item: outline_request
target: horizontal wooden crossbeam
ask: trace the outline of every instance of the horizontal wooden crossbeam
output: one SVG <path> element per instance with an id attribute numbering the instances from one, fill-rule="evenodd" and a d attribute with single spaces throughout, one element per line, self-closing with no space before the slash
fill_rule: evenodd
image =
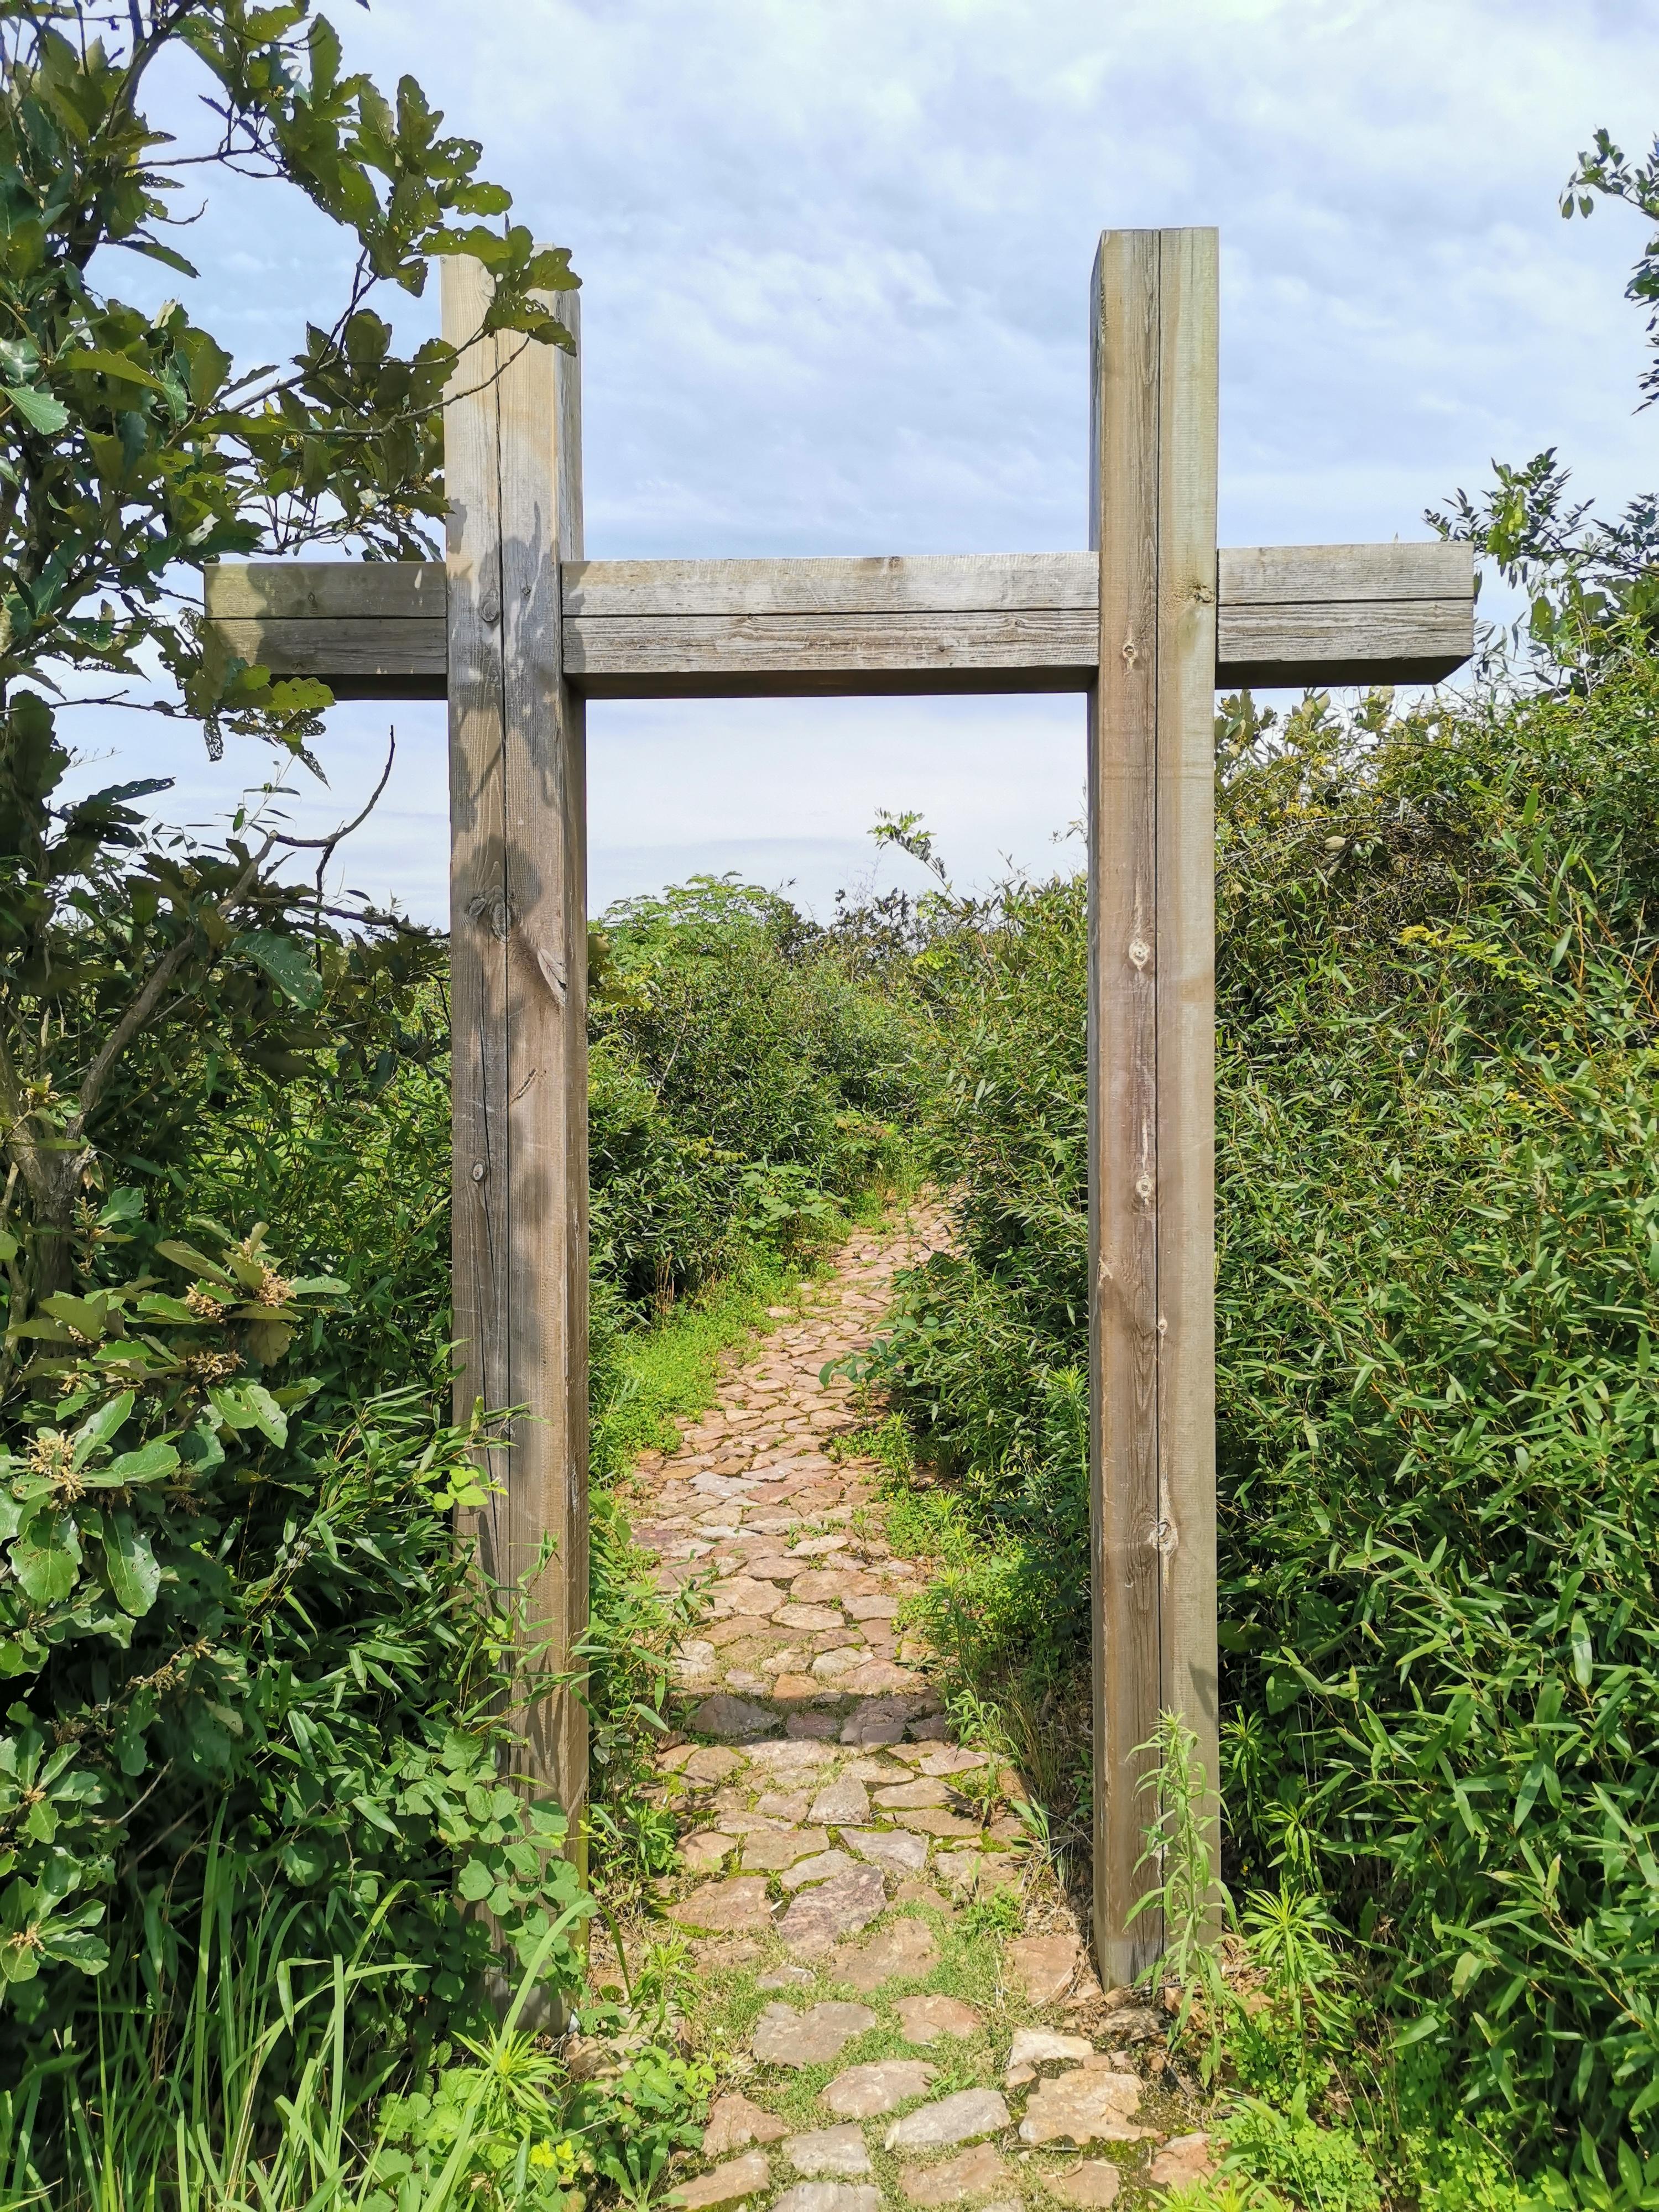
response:
<path id="1" fill-rule="evenodd" d="M 1087 690 L 1094 683 L 1099 653 L 1099 556 L 1075 553 L 820 559 L 571 562 L 563 566 L 563 653 L 567 678 L 579 693 L 595 698 Z M 1223 550 L 1218 556 L 1217 688 L 1429 683 L 1454 672 L 1473 653 L 1474 563 L 1467 544 L 1428 544 Z M 205 613 L 230 651 L 279 675 L 321 678 L 342 697 L 444 697 L 447 681 L 445 568 L 439 563 L 253 562 L 215 564 L 206 571 Z"/>

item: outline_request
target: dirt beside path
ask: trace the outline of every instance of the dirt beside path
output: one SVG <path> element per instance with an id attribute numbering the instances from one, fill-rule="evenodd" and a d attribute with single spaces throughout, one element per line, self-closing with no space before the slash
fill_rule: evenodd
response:
<path id="1" fill-rule="evenodd" d="M 1163 2020 L 1135 1993 L 1100 1990 L 1063 1892 L 1027 1844 L 1018 1778 L 986 1745 L 955 1741 L 921 1644 L 901 1624 L 926 1570 L 890 1552 L 874 1464 L 829 1449 L 860 1424 L 844 1378 L 819 1381 L 823 1365 L 868 1344 L 887 1309 L 895 1274 L 946 1242 L 943 1217 L 924 1206 L 849 1239 L 832 1274 L 726 1376 L 718 1406 L 684 1429 L 679 1450 L 643 1457 L 631 1487 L 635 1531 L 672 1581 L 712 1575 L 712 1607 L 678 1655 L 679 1741 L 662 1754 L 664 1787 L 682 1820 L 684 1875 L 667 1884 L 662 1908 L 684 1932 L 694 1955 L 692 2034 L 722 2071 L 699 2171 L 676 2172 L 673 2201 L 691 2209 L 771 2200 L 781 2212 L 876 2212 L 892 2205 L 1100 2206 L 1196 2177 L 1207 2165 L 1194 2112 L 1163 2065 Z"/>

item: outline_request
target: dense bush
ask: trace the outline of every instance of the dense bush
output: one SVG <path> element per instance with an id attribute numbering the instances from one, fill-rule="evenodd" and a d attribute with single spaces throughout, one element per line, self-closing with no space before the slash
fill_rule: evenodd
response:
<path id="1" fill-rule="evenodd" d="M 1649 1374 L 1659 1308 L 1659 1101 L 1651 921 L 1659 878 L 1659 667 L 1632 657 L 1591 691 L 1392 721 L 1378 705 L 1353 729 L 1314 702 L 1279 729 L 1237 706 L 1220 731 L 1219 1424 L 1224 1670 L 1232 1850 L 1238 1861 L 1322 1887 L 1377 1962 L 1397 2026 L 1436 2050 L 1465 2098 L 1555 2160 L 1580 2138 L 1653 2144 L 1659 2124 L 1659 1662 L 1654 1644 L 1659 1461 Z M 1085 1367 L 1085 904 L 1079 883 L 1012 893 L 997 927 L 970 931 L 932 967 L 953 977 L 943 1034 L 957 1063 L 935 1125 L 939 1163 L 963 1176 L 963 1251 L 917 1281 L 890 1361 L 969 1508 L 1002 1526 L 1048 1516 L 1032 1578 L 1064 1561 L 1071 1622 L 1083 1617 L 1082 1451 L 1050 1416 Z M 1003 1591 L 981 1631 L 1012 1659 L 1046 1593 Z"/>
<path id="2" fill-rule="evenodd" d="M 818 1237 L 894 1146 L 894 1123 L 912 1103 L 915 1085 L 909 1027 L 896 1004 L 860 979 L 838 939 L 811 927 L 781 896 L 725 880 L 697 878 L 686 886 L 615 906 L 604 919 L 604 987 L 596 996 L 590 1098 L 594 1267 L 630 1304 L 658 1304 L 708 1279 L 746 1242 L 783 1247 Z"/>

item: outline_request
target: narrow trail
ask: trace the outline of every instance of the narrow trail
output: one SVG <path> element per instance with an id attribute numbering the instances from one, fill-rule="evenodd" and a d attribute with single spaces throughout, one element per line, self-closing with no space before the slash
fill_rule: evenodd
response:
<path id="1" fill-rule="evenodd" d="M 712 1603 L 677 1656 L 678 1736 L 662 1754 L 663 1790 L 681 1820 L 685 1875 L 665 1884 L 663 1909 L 687 1936 L 694 1965 L 690 2033 L 717 2060 L 722 2080 L 695 2173 L 675 2176 L 674 2202 L 696 2212 L 752 2200 L 786 2212 L 880 2212 L 883 2206 L 981 2205 L 988 2212 L 1130 2203 L 1207 2171 L 1207 2146 L 1163 2060 L 1162 2018 L 1132 1991 L 1100 1990 L 1063 1891 L 1027 1848 L 1018 1777 L 981 1747 L 954 1741 L 921 1644 L 901 1626 L 905 1599 L 923 1586 L 927 1565 L 895 1558 L 884 1534 L 878 1468 L 830 1447 L 865 1420 L 844 1378 L 819 1381 L 823 1365 L 868 1344 L 887 1308 L 895 1275 L 947 1241 L 939 1212 L 922 1206 L 849 1239 L 828 1280 L 805 1287 L 801 1310 L 732 1362 L 716 1407 L 684 1429 L 678 1450 L 642 1457 L 629 1498 L 638 1540 L 659 1556 L 665 1582 L 712 1576 Z"/>

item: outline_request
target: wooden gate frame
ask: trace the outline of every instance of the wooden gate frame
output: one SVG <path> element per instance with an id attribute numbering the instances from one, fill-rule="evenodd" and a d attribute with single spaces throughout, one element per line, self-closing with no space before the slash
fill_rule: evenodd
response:
<path id="1" fill-rule="evenodd" d="M 1089 1070 L 1096 1956 L 1107 1985 L 1127 1983 L 1162 1944 L 1155 1913 L 1129 1917 L 1152 1877 L 1142 1866 L 1148 1743 L 1166 1711 L 1185 1717 L 1218 1807 L 1214 1450 L 1213 712 L 1218 687 L 1437 681 L 1473 652 L 1473 562 L 1468 547 L 1440 544 L 1217 550 L 1218 233 L 1202 228 L 1104 234 L 1091 288 L 1091 553 L 822 560 L 585 562 L 582 544 L 579 356 L 507 336 L 472 347 L 447 405 L 447 561 L 435 564 L 246 563 L 208 570 L 205 610 L 233 653 L 278 673 L 321 676 L 342 697 L 447 696 L 451 758 L 454 1312 L 462 1358 L 456 1407 L 522 1406 L 477 1528 L 483 1566 L 506 1586 L 534 1571 L 547 1534 L 555 1550 L 532 1583 L 543 1668 L 565 1669 L 587 1619 L 586 699 L 1072 690 L 1088 696 Z M 586 1714 L 565 1692 L 532 1707 L 522 1763 L 580 1827 L 588 1786 Z M 480 329 L 490 282 L 477 263 L 443 262 L 442 329 L 459 345 Z M 556 306 L 576 335 L 574 295 Z"/>

